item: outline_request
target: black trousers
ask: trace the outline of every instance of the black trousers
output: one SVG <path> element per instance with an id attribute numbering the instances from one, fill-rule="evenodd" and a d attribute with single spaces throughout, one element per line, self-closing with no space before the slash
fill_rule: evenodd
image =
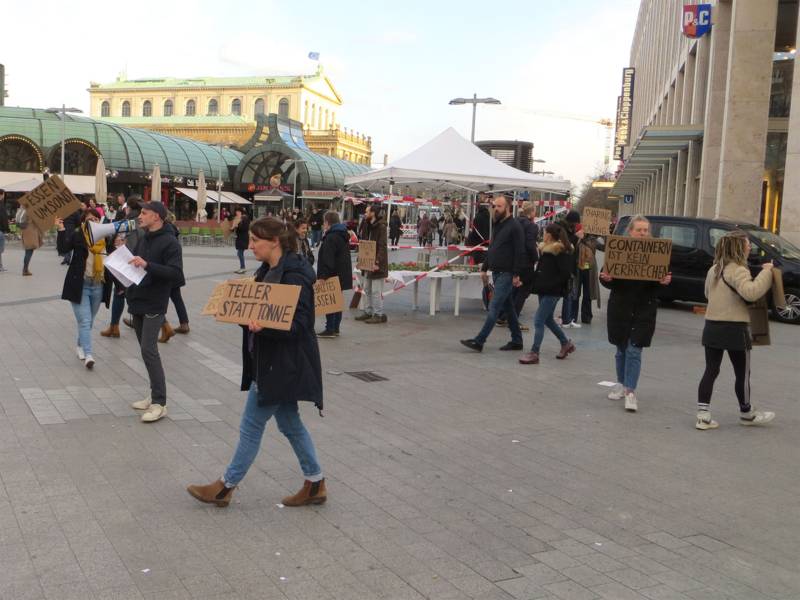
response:
<path id="1" fill-rule="evenodd" d="M 179 324 L 185 324 L 189 322 L 187 310 L 183 300 L 180 287 L 176 287 L 171 290 L 170 298 L 175 307 L 179 320 Z"/>
<path id="2" fill-rule="evenodd" d="M 166 384 L 164 370 L 160 358 L 157 341 L 160 333 L 161 326 L 164 322 L 165 314 L 132 315 L 134 328 L 141 350 L 141 355 L 149 377 L 152 403 L 166 405 Z"/>
<path id="3" fill-rule="evenodd" d="M 742 412 L 750 412 L 750 350 L 727 350 L 735 375 L 735 392 Z M 706 368 L 698 388 L 698 407 L 702 409 L 710 405 L 714 384 L 720 372 L 721 363 L 726 350 L 709 347 L 705 346 Z"/>

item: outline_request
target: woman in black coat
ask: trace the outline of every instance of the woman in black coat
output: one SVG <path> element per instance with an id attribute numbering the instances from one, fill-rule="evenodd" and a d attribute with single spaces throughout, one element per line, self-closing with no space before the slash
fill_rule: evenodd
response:
<path id="1" fill-rule="evenodd" d="M 667 274 L 660 282 L 629 280 L 616 280 L 603 270 L 599 276 L 601 283 L 611 290 L 608 304 L 607 315 L 608 338 L 610 343 L 616 346 L 615 364 L 618 382 L 614 390 L 608 394 L 609 399 L 616 400 L 625 399 L 625 411 L 636 412 L 638 408 L 638 401 L 635 392 L 640 377 L 642 348 L 650 347 L 655 330 L 657 311 L 657 296 L 660 285 L 669 285 L 671 281 L 671 273 Z M 636 238 L 650 238 L 650 223 L 644 216 L 634 216 L 627 227 L 627 234 Z"/>
<path id="2" fill-rule="evenodd" d="M 552 222 L 545 229 L 533 283 L 533 292 L 538 295 L 539 303 L 534 319 L 534 338 L 531 350 L 519 359 L 520 364 L 538 364 L 540 349 L 546 326 L 555 335 L 561 344 L 561 349 L 555 358 L 564 359 L 575 350 L 575 346 L 567 337 L 554 318 L 555 307 L 564 293 L 567 283 L 571 276 L 574 250 L 563 227 Z"/>
<path id="3" fill-rule="evenodd" d="M 66 229 L 62 220 L 58 219 L 56 223 L 58 229 L 57 248 L 60 254 L 72 253 L 72 258 L 67 271 L 62 292 L 62 298 L 71 302 L 78 328 L 77 346 L 76 351 L 78 358 L 83 361 L 87 369 L 92 369 L 95 363 L 92 353 L 91 329 L 101 302 L 109 306 L 111 291 L 111 277 L 104 271 L 103 258 L 107 253 L 106 240 L 100 239 L 94 245 L 89 242 L 88 227 L 90 222 L 100 223 L 101 218 L 98 211 L 91 208 L 83 212 L 79 226 L 71 230 Z"/>
<path id="4" fill-rule="evenodd" d="M 352 289 L 353 273 L 349 242 L 349 234 L 345 225 L 340 222 L 339 214 L 334 211 L 329 211 L 324 214 L 323 229 L 323 236 L 318 255 L 317 270 L 317 278 L 321 280 L 337 277 L 343 291 Z M 327 313 L 325 329 L 317 335 L 322 338 L 331 338 L 339 336 L 342 319 L 342 312 Z"/>
<path id="5" fill-rule="evenodd" d="M 236 273 L 241 274 L 246 272 L 245 260 L 244 255 L 244 251 L 248 249 L 249 243 L 249 234 L 250 220 L 247 214 L 241 208 L 237 208 L 235 212 L 236 213 L 235 222 L 238 218 L 238 223 L 234 229 L 236 237 L 235 242 L 235 246 L 240 266 Z"/>
<path id="6" fill-rule="evenodd" d="M 290 329 L 286 331 L 262 328 L 253 320 L 243 332 L 243 372 L 242 389 L 249 392 L 240 427 L 240 441 L 223 478 L 205 486 L 189 485 L 188 492 L 200 501 L 227 507 L 235 488 L 243 478 L 257 456 L 267 422 L 273 415 L 279 429 L 288 439 L 299 461 L 305 480 L 303 487 L 297 494 L 283 499 L 284 506 L 301 506 L 326 502 L 325 483 L 312 440 L 300 417 L 298 401 L 312 401 L 321 412 L 323 404 L 321 362 L 314 327 L 315 308 L 313 286 L 316 278 L 312 269 L 298 253 L 298 240 L 295 228 L 271 217 L 256 220 L 251 226 L 250 248 L 262 265 L 255 274 L 255 281 L 300 286 L 300 294 Z"/>

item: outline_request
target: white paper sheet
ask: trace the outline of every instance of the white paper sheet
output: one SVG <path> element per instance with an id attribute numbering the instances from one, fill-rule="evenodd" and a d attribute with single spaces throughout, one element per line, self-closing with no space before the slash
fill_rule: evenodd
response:
<path id="1" fill-rule="evenodd" d="M 146 275 L 146 271 L 140 267 L 135 267 L 128 262 L 134 257 L 125 245 L 119 247 L 112 253 L 104 258 L 104 266 L 126 287 L 128 287 L 133 284 L 139 284 Z"/>

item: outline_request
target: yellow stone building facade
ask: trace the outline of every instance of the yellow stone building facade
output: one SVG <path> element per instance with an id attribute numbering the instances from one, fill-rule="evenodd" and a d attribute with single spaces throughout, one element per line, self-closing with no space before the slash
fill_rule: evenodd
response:
<path id="1" fill-rule="evenodd" d="M 169 135 L 185 137 L 209 143 L 236 147 L 244 145 L 255 132 L 255 115 L 273 113 L 301 122 L 304 128 L 306 142 L 312 151 L 366 165 L 371 163 L 372 147 L 371 138 L 341 127 L 338 116 L 343 100 L 320 67 L 314 75 L 223 78 L 166 78 L 129 80 L 120 78 L 109 84 L 90 83 L 90 116 L 99 120 L 107 120 L 124 126 L 147 129 Z"/>

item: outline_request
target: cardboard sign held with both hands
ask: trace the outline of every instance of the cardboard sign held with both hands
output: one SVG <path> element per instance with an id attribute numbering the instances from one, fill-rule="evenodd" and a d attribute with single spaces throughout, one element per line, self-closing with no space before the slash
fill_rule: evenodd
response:
<path id="1" fill-rule="evenodd" d="M 584 231 L 588 234 L 603 236 L 609 235 L 612 212 L 611 210 L 602 209 L 590 207 L 585 207 L 582 213 L 581 222 Z"/>
<path id="2" fill-rule="evenodd" d="M 83 204 L 75 196 L 57 175 L 52 175 L 41 184 L 22 197 L 19 202 L 26 210 L 29 221 L 42 233 L 47 232 L 54 224 L 56 218 L 64 218 L 82 208 Z"/>
<path id="3" fill-rule="evenodd" d="M 338 277 L 334 276 L 324 280 L 320 279 L 314 285 L 315 315 L 320 316 L 344 311 L 344 301 L 340 282 Z"/>
<path id="4" fill-rule="evenodd" d="M 606 242 L 604 270 L 615 279 L 630 280 L 660 281 L 669 273 L 669 269 L 672 245 L 672 240 L 656 238 L 636 238 L 624 236 L 607 236 Z"/>
<path id="5" fill-rule="evenodd" d="M 375 270 L 375 266 L 377 254 L 377 246 L 375 241 L 363 240 L 359 242 L 357 264 L 357 268 L 366 271 L 371 271 Z"/>
<path id="6" fill-rule="evenodd" d="M 216 309 L 215 315 L 216 321 L 246 325 L 253 321 L 262 327 L 286 331 L 290 330 L 301 290 L 300 286 L 269 283 L 260 283 L 250 279 L 226 281 L 223 285 L 222 292 L 216 298 L 214 292 L 203 312 Z"/>

